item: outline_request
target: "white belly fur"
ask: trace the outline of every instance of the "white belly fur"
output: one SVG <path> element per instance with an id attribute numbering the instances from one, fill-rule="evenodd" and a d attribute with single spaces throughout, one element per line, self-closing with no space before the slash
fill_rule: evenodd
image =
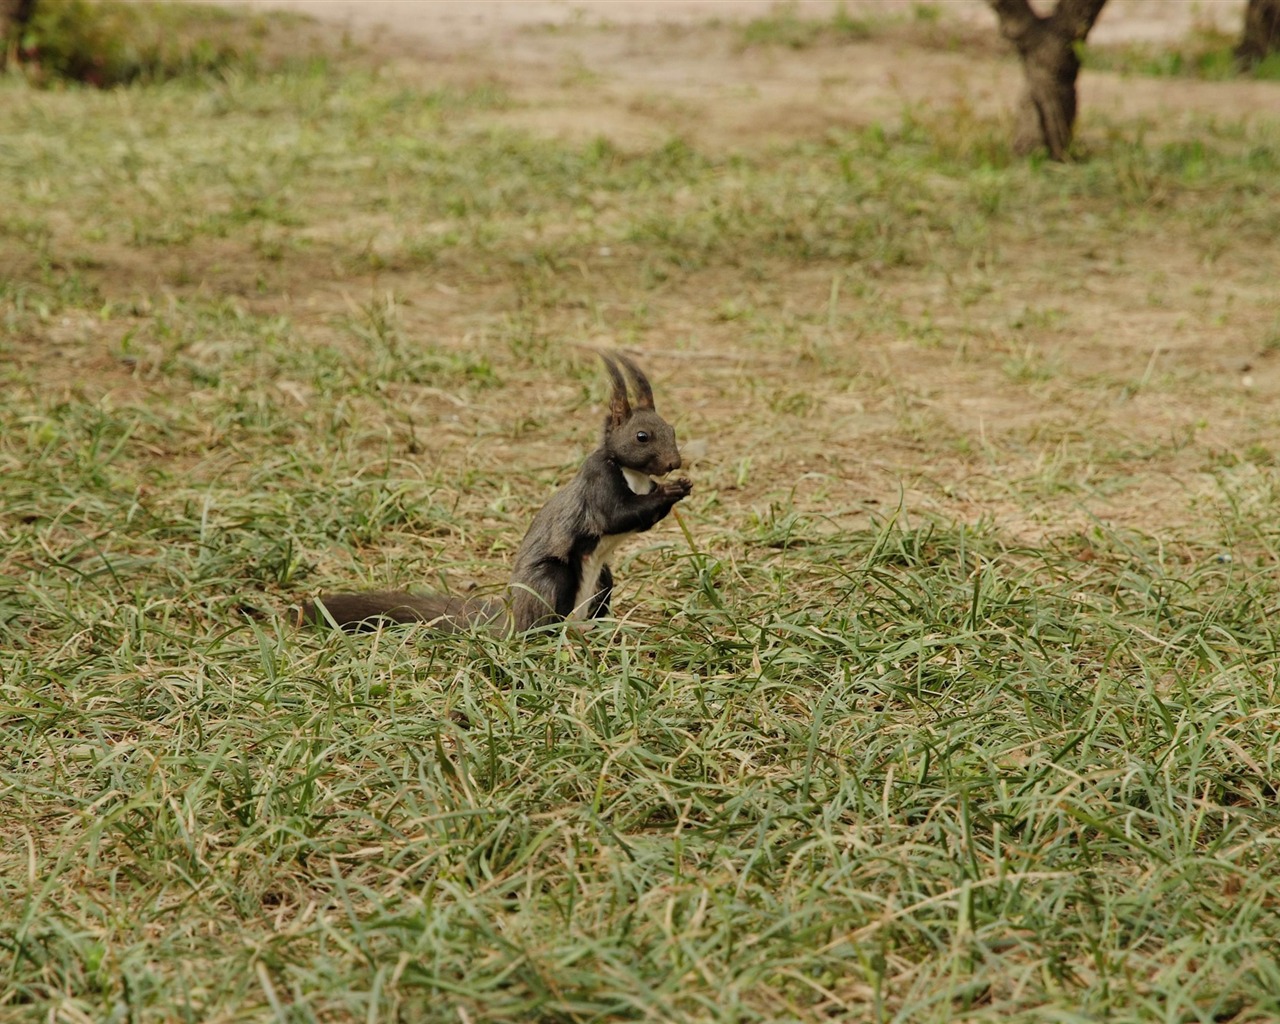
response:
<path id="1" fill-rule="evenodd" d="M 624 467 L 620 467 L 627 485 L 632 492 L 638 495 L 642 495 L 650 493 L 656 485 L 652 477 L 646 474 Z"/>
<path id="2" fill-rule="evenodd" d="M 590 616 L 590 603 L 600 590 L 599 582 L 601 572 L 612 554 L 624 543 L 634 537 L 634 532 L 603 536 L 593 552 L 583 559 L 581 581 L 574 600 L 574 608 L 569 618 L 580 619 Z"/>
<path id="3" fill-rule="evenodd" d="M 599 581 L 601 572 L 611 556 L 622 544 L 633 537 L 634 533 L 603 536 L 594 551 L 583 560 L 581 581 L 574 600 L 574 608 L 569 618 L 580 619 L 588 617 L 590 603 L 600 591 Z M 620 467 L 627 485 L 632 492 L 639 495 L 648 494 L 656 487 L 655 481 L 647 474 L 624 467 Z"/>

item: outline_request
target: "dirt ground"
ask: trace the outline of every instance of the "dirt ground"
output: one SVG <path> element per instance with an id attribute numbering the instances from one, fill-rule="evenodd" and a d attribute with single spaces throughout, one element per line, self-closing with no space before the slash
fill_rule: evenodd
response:
<path id="1" fill-rule="evenodd" d="M 906 104 L 966 105 L 984 114 L 1006 110 L 1019 84 L 1015 67 L 989 59 L 1001 49 L 991 11 L 983 0 L 943 0 L 937 52 L 921 55 L 916 47 L 887 47 L 879 40 L 862 46 L 808 49 L 802 53 L 735 50 L 713 29 L 785 9 L 806 17 L 827 17 L 840 8 L 853 16 L 910 17 L 916 0 L 800 0 L 780 6 L 775 0 L 231 0 L 239 4 L 300 12 L 343 27 L 359 41 L 378 47 L 401 66 L 428 63 L 433 80 L 445 74 L 467 79 L 499 77 L 523 108 L 512 119 L 523 127 L 569 137 L 608 137 L 617 143 L 640 145 L 686 132 L 702 146 L 734 146 L 750 136 L 755 142 L 800 138 L 833 127 L 865 124 L 896 115 Z M 1273 90 L 1265 83 L 1236 83 L 1211 91 L 1193 82 L 1112 80 L 1087 75 L 1081 84 L 1082 105 L 1105 104 L 1116 116 L 1215 113 L 1236 115 L 1273 106 Z M 1245 0 L 1111 0 L 1090 37 L 1096 43 L 1178 39 L 1197 26 L 1237 30 Z M 589 76 L 595 89 L 580 88 Z"/>
<path id="2" fill-rule="evenodd" d="M 604 23 L 616 26 L 700 24 L 714 19 L 739 20 L 769 13 L 781 5 L 775 0 L 231 0 L 256 6 L 299 11 L 361 31 L 389 30 L 434 41 L 449 38 L 455 45 L 509 45 L 533 28 Z M 1245 0 L 1110 0 L 1092 38 L 1103 43 L 1127 40 L 1166 40 L 1180 37 L 1196 24 L 1230 28 L 1239 24 Z M 841 7 L 854 15 L 909 12 L 918 0 L 793 0 L 786 6 L 805 16 L 824 17 Z M 995 23 L 984 0 L 942 0 L 946 17 L 980 25 Z"/>

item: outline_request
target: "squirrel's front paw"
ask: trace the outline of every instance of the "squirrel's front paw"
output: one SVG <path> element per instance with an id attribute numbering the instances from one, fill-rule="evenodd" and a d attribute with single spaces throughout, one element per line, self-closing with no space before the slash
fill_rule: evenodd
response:
<path id="1" fill-rule="evenodd" d="M 689 495 L 692 489 L 692 484 L 690 480 L 686 478 L 680 478 L 673 481 L 665 482 L 662 486 L 663 492 L 668 496 L 679 500 Z"/>

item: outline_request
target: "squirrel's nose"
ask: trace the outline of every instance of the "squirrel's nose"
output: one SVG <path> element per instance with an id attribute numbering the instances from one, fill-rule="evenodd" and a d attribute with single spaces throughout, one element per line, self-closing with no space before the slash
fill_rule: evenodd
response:
<path id="1" fill-rule="evenodd" d="M 666 472 L 671 472 L 680 468 L 682 464 L 682 460 L 678 453 L 668 463 Z"/>

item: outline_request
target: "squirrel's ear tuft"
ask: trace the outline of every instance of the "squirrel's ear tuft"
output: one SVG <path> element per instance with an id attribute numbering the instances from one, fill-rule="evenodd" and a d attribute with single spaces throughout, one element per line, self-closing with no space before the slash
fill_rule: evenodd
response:
<path id="1" fill-rule="evenodd" d="M 617 359 L 625 368 L 630 376 L 636 392 L 636 408 L 641 409 L 654 410 L 654 399 L 650 384 L 646 376 L 634 362 L 621 353 L 615 353 Z"/>
<path id="2" fill-rule="evenodd" d="M 613 388 L 610 398 L 610 413 L 608 421 L 608 429 L 619 427 L 630 417 L 632 412 L 627 395 L 626 382 L 617 364 L 611 356 L 602 352 L 598 352 L 610 376 Z"/>

